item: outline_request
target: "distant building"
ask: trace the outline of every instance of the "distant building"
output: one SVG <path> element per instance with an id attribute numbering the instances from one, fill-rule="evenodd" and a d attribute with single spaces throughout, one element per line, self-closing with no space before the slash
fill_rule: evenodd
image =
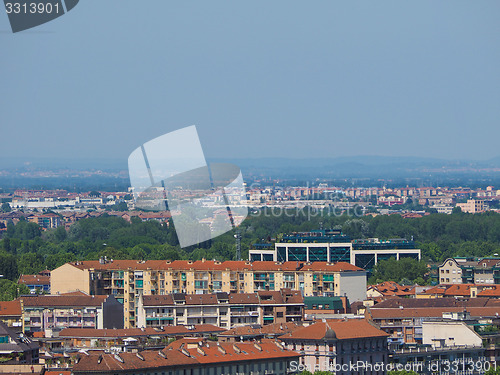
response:
<path id="1" fill-rule="evenodd" d="M 237 342 L 242 341 L 252 341 L 266 339 L 276 339 L 280 336 L 294 331 L 302 327 L 302 322 L 288 322 L 286 323 L 274 323 L 262 326 L 260 325 L 247 325 L 236 327 L 218 334 L 218 340 L 221 341 Z"/>
<path id="2" fill-rule="evenodd" d="M 459 284 L 463 283 L 474 284 L 500 284 L 500 258 L 484 258 L 480 260 L 467 258 L 448 258 L 438 267 L 439 283 L 442 284 Z"/>
<path id="3" fill-rule="evenodd" d="M 102 295 L 98 296 L 92 296 L 79 292 L 78 293 L 58 295 L 32 295 L 19 297 L 23 316 L 23 332 L 45 332 L 46 336 L 68 327 L 81 328 L 123 328 L 123 305 L 118 302 L 113 296 Z"/>
<path id="4" fill-rule="evenodd" d="M 302 292 L 304 296 L 324 295 L 329 296 L 345 296 L 351 301 L 366 300 L 366 270 L 344 262 L 331 263 L 325 262 L 304 263 L 295 261 L 282 263 L 275 262 L 215 261 L 192 261 L 180 260 L 176 261 L 154 260 L 145 261 L 129 260 L 112 260 L 102 259 L 98 261 L 90 261 L 67 263 L 51 272 L 51 293 L 65 293 L 79 290 L 92 295 L 113 295 L 124 307 L 124 328 L 137 327 L 137 310 L 141 296 L 174 294 L 179 293 L 194 294 L 229 293 L 254 293 L 262 291 L 279 291 L 284 288 Z"/>
<path id="5" fill-rule="evenodd" d="M 45 229 L 49 229 L 56 228 L 63 224 L 60 216 L 52 213 L 47 213 L 49 214 L 33 215 L 28 217 L 28 220 L 37 224 L 42 228 Z"/>
<path id="6" fill-rule="evenodd" d="M 23 334 L 18 334 L 4 323 L 0 322 L 0 362 L 2 365 L 17 364 L 37 364 L 39 356 L 39 345 L 28 338 Z"/>
<path id="7" fill-rule="evenodd" d="M 76 328 L 66 328 L 61 331 L 56 336 L 40 339 L 44 344 L 45 348 L 58 350 L 62 347 L 67 348 L 110 350 L 111 346 L 123 351 L 129 350 L 129 348 L 136 350 L 138 346 L 155 346 L 164 345 L 167 339 L 183 337 L 206 337 L 219 334 L 225 330 L 209 324 L 201 324 L 194 326 L 167 326 L 160 328 L 154 328 L 106 329 Z"/>
<path id="8" fill-rule="evenodd" d="M 462 212 L 469 213 L 478 213 L 483 212 L 487 210 L 487 206 L 484 201 L 485 200 L 479 199 L 470 199 L 465 203 L 457 203 L 456 206 L 461 208 Z"/>
<path id="9" fill-rule="evenodd" d="M 42 275 L 22 275 L 19 277 L 18 284 L 23 284 L 27 286 L 32 294 L 39 293 L 37 294 L 46 293 L 50 293 L 50 276 Z"/>
<path id="10" fill-rule="evenodd" d="M 314 230 L 309 232 L 301 232 L 283 236 L 281 240 L 275 243 L 273 250 L 268 244 L 256 244 L 253 249 L 249 249 L 249 261 L 257 261 L 270 260 L 280 262 L 347 262 L 370 271 L 380 260 L 386 260 L 392 257 L 398 260 L 404 257 L 408 257 L 421 260 L 421 250 L 417 248 L 415 242 L 404 239 L 393 239 L 385 241 L 374 238 L 353 241 L 347 236 L 342 234 L 340 230 Z"/>
<path id="11" fill-rule="evenodd" d="M 320 371 L 331 371 L 337 374 L 349 374 L 354 373 L 349 364 L 365 363 L 373 366 L 377 363 L 388 363 L 387 333 L 375 327 L 365 320 L 355 319 L 336 321 L 329 320 L 317 322 L 306 327 L 300 328 L 279 338 L 286 344 L 287 349 L 299 352 L 302 356 L 300 364 L 307 370 L 311 372 Z M 361 368 L 355 371 L 359 373 L 386 374 L 385 368 Z"/>
<path id="12" fill-rule="evenodd" d="M 228 329 L 236 326 L 254 324 L 262 325 L 298 321 L 302 321 L 304 314 L 304 299 L 300 292 L 284 289 L 278 291 L 260 291 L 253 293 L 219 293 L 195 295 L 189 294 L 144 295 L 139 299 L 137 322 L 138 327 L 160 327 L 168 325 L 185 325 L 210 324 Z"/>
<path id="13" fill-rule="evenodd" d="M 423 321 L 422 328 L 423 345 L 416 347 L 411 346 L 396 348 L 390 355 L 391 362 L 404 366 L 419 374 L 428 375 L 435 374 L 439 371 L 432 370 L 446 368 L 446 366 L 453 366 L 457 369 L 456 373 L 467 374 L 484 374 L 485 370 L 490 367 L 486 353 L 487 351 L 483 344 L 483 338 L 461 321 L 442 320 L 440 321 Z"/>
<path id="14" fill-rule="evenodd" d="M 436 209 L 438 213 L 447 214 L 451 214 L 453 210 L 453 206 L 449 205 L 439 204 L 437 204 L 430 207 Z"/>
<path id="15" fill-rule="evenodd" d="M 394 296 L 402 297 L 407 296 L 415 296 L 415 291 L 413 286 L 402 286 L 392 281 L 386 281 L 376 285 L 372 285 L 368 286 L 367 293 L 367 297 L 370 299 L 376 299 Z"/>
<path id="16" fill-rule="evenodd" d="M 500 309 L 500 301 L 486 298 L 476 298 L 468 300 L 462 300 L 450 297 L 436 299 L 394 298 L 388 299 L 365 309 L 365 318 L 373 321 L 376 325 L 389 334 L 388 341 L 396 346 L 407 344 L 423 344 L 423 337 L 422 324 L 427 321 L 456 320 L 463 320 L 475 324 L 490 324 L 496 319 Z"/>
<path id="17" fill-rule="evenodd" d="M 21 305 L 18 299 L 13 301 L 0 301 L 0 321 L 4 323 L 9 327 L 13 327 L 17 329 L 22 326 L 22 312 Z"/>

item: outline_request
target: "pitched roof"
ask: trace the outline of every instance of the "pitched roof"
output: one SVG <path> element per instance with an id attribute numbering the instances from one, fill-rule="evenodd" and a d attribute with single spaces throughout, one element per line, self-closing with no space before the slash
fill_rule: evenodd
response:
<path id="1" fill-rule="evenodd" d="M 407 318 L 430 317 L 442 317 L 443 313 L 458 312 L 464 312 L 464 307 L 434 307 L 432 308 L 402 308 L 378 309 L 370 308 L 369 314 L 372 319 L 391 319 L 396 318 L 400 319 Z M 496 307 L 472 307 L 466 308 L 466 311 L 470 313 L 471 317 L 496 317 L 500 312 L 500 306 Z"/>
<path id="2" fill-rule="evenodd" d="M 329 263 L 327 262 L 312 262 L 312 263 L 304 265 L 301 270 L 306 271 L 320 271 L 333 272 L 354 271 L 365 271 L 361 268 L 346 262 Z"/>
<path id="3" fill-rule="evenodd" d="M 89 307 L 87 306 L 97 307 L 101 306 L 104 301 L 109 297 L 105 295 L 87 296 L 89 295 L 27 295 L 19 297 L 25 307 L 73 307 Z"/>
<path id="4" fill-rule="evenodd" d="M 0 301 L 0 316 L 21 316 L 22 312 L 21 309 L 21 305 L 19 300 L 16 300 L 12 301 Z"/>
<path id="5" fill-rule="evenodd" d="M 377 337 L 385 337 L 389 335 L 381 330 L 373 326 L 364 319 L 353 319 L 349 320 L 339 320 L 335 321 L 331 320 L 317 322 L 309 326 L 300 328 L 279 338 L 285 341 L 288 340 L 311 340 L 334 339 L 342 340 L 351 339 Z"/>
<path id="6" fill-rule="evenodd" d="M 172 294 L 169 294 L 165 295 L 142 295 L 143 303 L 144 306 L 155 306 L 168 305 L 172 305 L 174 304 L 174 300 Z"/>
<path id="7" fill-rule="evenodd" d="M 277 336 L 291 332 L 302 327 L 296 322 L 287 322 L 285 323 L 274 323 L 262 326 L 258 325 L 249 325 L 236 327 L 221 333 L 217 336 L 226 337 L 240 337 L 273 336 Z"/>
<path id="8" fill-rule="evenodd" d="M 188 260 L 176 260 L 172 261 L 160 260 L 149 260 L 145 261 L 131 260 L 116 260 L 104 262 L 95 261 L 83 261 L 68 263 L 82 270 L 86 269 L 111 270 L 125 270 L 129 269 L 134 270 L 194 270 L 201 271 L 220 270 L 241 271 L 245 270 L 264 271 L 319 271 L 326 272 L 363 271 L 363 269 L 346 262 L 329 263 L 325 262 L 302 263 L 292 262 L 281 263 L 269 261 L 256 261 L 252 263 L 245 261 L 226 261 L 222 262 L 211 260 L 192 261 Z"/>
<path id="9" fill-rule="evenodd" d="M 300 356 L 298 353 L 284 349 L 274 341 L 264 339 L 260 344 L 248 343 L 219 343 L 211 342 L 201 339 L 183 339 L 175 341 L 161 351 L 146 350 L 139 353 L 120 353 L 116 355 L 99 353 L 86 355 L 81 355 L 79 360 L 73 367 L 73 374 L 110 373 L 115 371 L 156 369 L 183 366 L 187 367 L 231 362 L 263 360 L 286 358 L 296 358 Z"/>
<path id="10" fill-rule="evenodd" d="M 495 285 L 490 288 L 485 288 L 476 295 L 479 297 L 500 297 L 500 288 Z"/>
<path id="11" fill-rule="evenodd" d="M 191 294 L 179 293 L 167 295 L 143 295 L 142 298 L 144 307 L 173 305 L 180 302 L 189 305 L 216 305 L 222 302 L 232 304 L 304 304 L 304 299 L 300 292 L 289 289 L 282 289 L 279 291 L 260 291 L 253 293 L 227 293 L 223 292 L 219 293 L 203 294 Z"/>
<path id="12" fill-rule="evenodd" d="M 20 275 L 18 283 L 28 285 L 50 285 L 50 276 L 32 275 Z"/>
<path id="13" fill-rule="evenodd" d="M 275 341 L 264 339 L 258 344 L 252 342 L 226 343 L 219 342 L 219 343 L 204 341 L 197 339 L 184 339 L 177 340 L 170 344 L 164 351 L 168 354 L 171 350 L 183 348 L 194 358 L 201 364 L 207 364 L 243 361 L 264 360 L 295 357 L 301 356 L 298 353 L 285 349 Z M 203 343 L 203 346 L 200 347 L 199 343 Z M 196 348 L 193 344 L 199 344 Z"/>
<path id="14" fill-rule="evenodd" d="M 27 339 L 23 339 L 4 323 L 0 321 L 0 336 L 9 336 L 9 343 L 0 343 L 0 352 L 25 352 L 40 348 L 37 343 Z"/>
<path id="15" fill-rule="evenodd" d="M 383 296 L 400 296 L 413 295 L 414 291 L 413 287 L 409 286 L 402 286 L 392 281 L 386 281 L 376 285 L 369 285 L 368 290 L 372 289 L 377 291 Z"/>

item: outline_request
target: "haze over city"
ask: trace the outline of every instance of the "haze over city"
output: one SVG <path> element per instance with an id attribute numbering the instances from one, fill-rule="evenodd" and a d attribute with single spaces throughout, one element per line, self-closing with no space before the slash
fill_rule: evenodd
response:
<path id="1" fill-rule="evenodd" d="M 144 142 L 176 129 L 196 123 L 206 156 L 210 158 L 240 158 L 273 157 L 301 158 L 364 155 L 409 156 L 483 160 L 498 157 L 500 82 L 500 25 L 497 20 L 500 4 L 495 1 L 483 1 L 480 6 L 467 1 L 439 2 L 432 1 L 371 3 L 278 1 L 268 2 L 168 2 L 157 0 L 144 3 L 135 2 L 87 0 L 65 16 L 29 31 L 11 36 L 6 15 L 0 17 L 0 38 L 3 50 L 0 65 L 1 127 L 3 140 L 0 157 L 103 158 L 125 160 L 130 152 Z"/>

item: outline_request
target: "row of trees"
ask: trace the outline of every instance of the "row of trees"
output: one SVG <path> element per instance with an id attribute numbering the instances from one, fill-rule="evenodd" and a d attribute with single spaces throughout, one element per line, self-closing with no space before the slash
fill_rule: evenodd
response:
<path id="1" fill-rule="evenodd" d="M 34 223 L 20 221 L 15 225 L 10 222 L 0 243 L 0 272 L 6 279 L 15 280 L 19 274 L 31 274 L 46 269 L 53 269 L 69 261 L 84 260 L 95 260 L 102 256 L 114 259 L 208 259 L 231 260 L 235 255 L 234 232 L 229 232 L 212 240 L 189 248 L 181 249 L 172 223 L 161 223 L 156 221 L 142 222 L 134 217 L 130 223 L 119 217 L 104 215 L 99 217 L 80 220 L 67 231 L 62 227 L 44 232 Z M 419 218 L 405 219 L 398 215 L 360 217 L 345 215 L 338 216 L 324 212 L 298 211 L 275 211 L 265 209 L 251 214 L 239 228 L 242 235 L 242 253 L 244 258 L 253 243 L 266 242 L 282 234 L 297 231 L 307 231 L 320 228 L 340 228 L 352 238 L 363 238 L 378 237 L 382 239 L 401 238 L 414 239 L 422 250 L 424 263 L 414 264 L 409 260 L 392 263 L 381 262 L 374 271 L 373 280 L 389 280 L 400 281 L 404 278 L 421 283 L 426 271 L 423 267 L 427 261 L 440 262 L 451 256 L 489 256 L 500 252 L 500 215 L 493 212 L 475 215 L 460 213 L 450 215 L 433 214 Z"/>

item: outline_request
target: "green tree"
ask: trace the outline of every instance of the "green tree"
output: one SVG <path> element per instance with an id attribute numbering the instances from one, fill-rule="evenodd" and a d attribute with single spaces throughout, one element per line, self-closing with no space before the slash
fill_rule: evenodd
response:
<path id="1" fill-rule="evenodd" d="M 6 202 L 2 203 L 0 210 L 2 210 L 0 211 L 6 213 L 11 211 L 11 205 L 10 207 L 9 203 Z"/>
<path id="2" fill-rule="evenodd" d="M 19 296 L 22 295 L 30 294 L 30 291 L 26 285 L 22 284 L 18 284 L 13 281 L 4 279 L 0 279 L 0 301 L 9 301 L 13 300 Z"/>
<path id="3" fill-rule="evenodd" d="M 424 279 L 427 275 L 427 266 L 425 262 L 416 260 L 411 258 L 403 258 L 398 261 L 394 257 L 387 260 L 382 260 L 374 267 L 372 276 L 369 282 L 372 283 L 377 283 L 380 281 L 394 281 L 400 283 L 402 282 L 407 283 L 414 283 L 418 279 Z"/>

